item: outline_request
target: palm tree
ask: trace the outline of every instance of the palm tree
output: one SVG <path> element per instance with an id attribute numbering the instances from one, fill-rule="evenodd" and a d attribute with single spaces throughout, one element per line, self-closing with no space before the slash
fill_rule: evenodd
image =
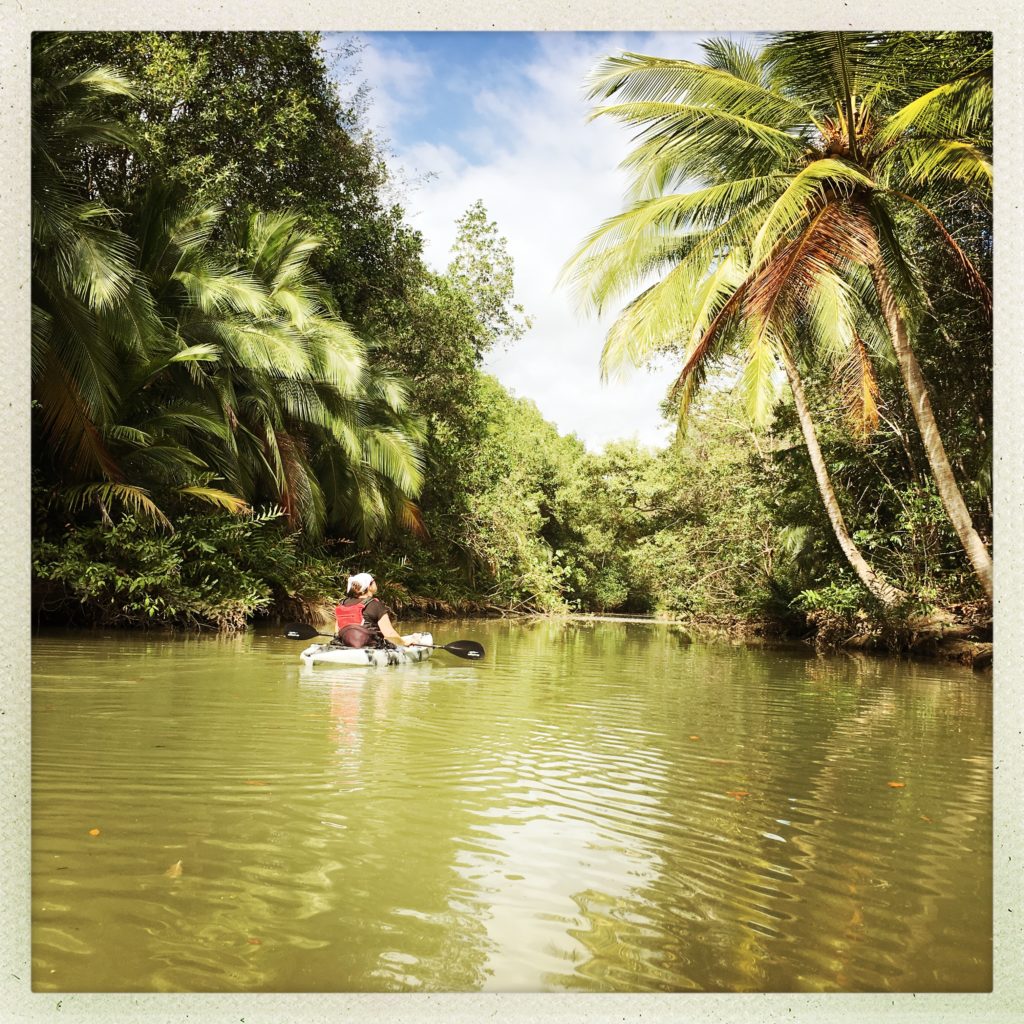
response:
<path id="1" fill-rule="evenodd" d="M 64 36 L 43 33 L 33 40 L 32 125 L 32 360 L 33 395 L 49 457 L 60 469 L 64 484 L 61 498 L 73 508 L 93 503 L 108 521 L 110 505 L 120 504 L 165 526 L 170 524 L 143 481 L 174 478 L 176 490 L 235 508 L 245 504 L 195 478 L 197 460 L 186 448 L 161 435 L 159 422 L 149 418 L 145 432 L 131 425 L 131 409 L 139 386 L 156 372 L 165 354 L 149 350 L 157 323 L 148 289 L 138 271 L 135 241 L 123 231 L 118 214 L 89 193 L 81 168 L 87 156 L 98 159 L 111 147 L 132 147 L 135 140 L 108 106 L 112 97 L 134 97 L 132 85 L 117 71 L 100 66 L 69 70 L 63 62 Z"/>
<path id="2" fill-rule="evenodd" d="M 110 107 L 111 98 L 134 98 L 133 86 L 118 72 L 102 67 L 67 69 L 65 37 L 42 33 L 34 39 L 32 88 L 33 392 L 44 457 L 53 464 L 65 500 L 75 507 L 94 503 L 106 520 L 114 503 L 170 527 L 158 500 L 181 495 L 239 512 L 259 501 L 278 504 L 292 525 L 318 538 L 329 523 L 364 541 L 394 520 L 415 529 L 421 524 L 414 500 L 422 485 L 421 424 L 411 412 L 404 382 L 368 366 L 364 345 L 342 321 L 326 288 L 311 271 L 310 259 L 321 243 L 300 228 L 295 213 L 255 214 L 227 226 L 221 210 L 206 209 L 154 185 L 122 215 L 91 195 L 87 173 L 112 147 L 133 149 L 133 138 Z"/>
<path id="3" fill-rule="evenodd" d="M 722 39 L 704 44 L 704 64 L 627 53 L 601 62 L 591 77 L 591 96 L 619 101 L 594 110 L 640 129 L 624 166 L 632 172 L 631 205 L 592 234 L 569 264 L 582 291 L 599 310 L 616 298 L 643 288 L 610 331 L 603 364 L 644 361 L 656 352 L 681 351 L 685 358 L 676 389 L 683 414 L 712 367 L 737 346 L 745 352 L 745 385 L 760 415 L 778 359 L 792 384 L 805 327 L 818 350 L 848 349 L 870 321 L 884 324 L 912 404 L 940 498 L 987 595 L 992 593 L 991 557 L 970 519 L 939 434 L 925 383 L 910 342 L 915 318 L 926 301 L 911 255 L 900 243 L 901 217 L 923 217 L 945 242 L 988 309 L 989 287 L 934 212 L 932 197 L 951 185 L 986 195 L 990 185 L 991 53 L 984 50 L 952 74 L 926 76 L 943 41 L 932 37 L 911 67 L 890 60 L 900 38 L 858 33 L 783 33 L 774 36 L 759 56 Z M 851 557 L 823 477 L 823 466 L 814 468 L 840 544 Z M 870 390 L 869 365 L 851 348 L 849 365 L 862 364 L 862 394 Z"/>
<path id="4" fill-rule="evenodd" d="M 147 295 L 136 277 L 133 242 L 120 230 L 115 213 L 86 192 L 79 166 L 84 151 L 132 144 L 127 132 L 106 109 L 110 97 L 133 95 L 130 84 L 114 70 L 96 66 L 69 73 L 60 60 L 63 37 L 40 33 L 33 39 L 32 94 L 32 394 L 38 406 L 44 437 L 76 477 L 101 475 L 108 481 L 122 481 L 123 474 L 102 438 L 103 427 L 112 422 L 119 368 L 126 356 L 141 349 L 148 312 Z"/>
<path id="5" fill-rule="evenodd" d="M 222 211 L 197 205 L 161 188 L 153 188 L 142 203 L 137 222 L 141 269 L 151 288 L 154 307 L 163 326 L 164 375 L 155 384 L 164 419 L 192 433 L 192 449 L 230 485 L 232 491 L 253 503 L 266 499 L 280 506 L 291 524 L 317 538 L 329 522 L 366 540 L 394 518 L 406 524 L 417 520 L 412 500 L 422 485 L 419 423 L 410 413 L 404 385 L 395 377 L 368 369 L 364 345 L 338 316 L 328 293 L 309 265 L 320 241 L 300 228 L 296 213 L 254 214 L 227 228 L 224 245 L 239 257 L 230 265 L 214 249 L 211 238 L 223 219 Z"/>

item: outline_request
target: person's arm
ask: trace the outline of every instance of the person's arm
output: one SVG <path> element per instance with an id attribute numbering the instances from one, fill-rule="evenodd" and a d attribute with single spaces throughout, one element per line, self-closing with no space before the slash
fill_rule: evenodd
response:
<path id="1" fill-rule="evenodd" d="M 408 645 L 402 636 L 398 634 L 393 625 L 388 614 L 383 614 L 378 621 L 378 626 L 383 637 L 390 642 L 396 645 L 404 646 Z"/>

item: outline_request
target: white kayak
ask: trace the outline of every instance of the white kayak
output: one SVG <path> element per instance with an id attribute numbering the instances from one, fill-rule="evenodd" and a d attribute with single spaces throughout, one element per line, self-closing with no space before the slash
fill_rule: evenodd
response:
<path id="1" fill-rule="evenodd" d="M 390 666 L 414 663 L 430 657 L 433 652 L 432 646 L 420 646 L 433 644 L 433 635 L 427 631 L 403 636 L 403 638 L 416 646 L 381 649 L 377 648 L 349 648 L 329 643 L 315 643 L 302 651 L 300 657 L 305 665 L 324 664 L 358 666 Z"/>

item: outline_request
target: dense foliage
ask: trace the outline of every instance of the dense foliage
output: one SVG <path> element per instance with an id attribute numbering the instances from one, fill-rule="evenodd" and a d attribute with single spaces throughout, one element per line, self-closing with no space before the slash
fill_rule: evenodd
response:
<path id="1" fill-rule="evenodd" d="M 873 404 L 872 431 L 850 430 L 850 390 L 836 384 L 835 360 L 800 357 L 797 393 L 780 392 L 764 374 L 759 424 L 749 425 L 745 397 L 721 386 L 686 395 L 690 423 L 664 451 L 619 441 L 594 454 L 482 371 L 482 359 L 496 346 L 514 345 L 530 325 L 513 292 L 513 266 L 500 228 L 477 201 L 461 217 L 448 267 L 429 269 L 376 139 L 365 129 L 356 48 L 326 54 L 316 33 L 153 33 L 37 35 L 33 71 L 33 488 L 35 605 L 41 621 L 241 629 L 254 615 L 310 613 L 337 597 L 347 572 L 371 567 L 399 609 L 663 612 L 732 621 L 769 621 L 798 630 L 823 609 L 849 619 L 880 610 L 846 555 L 805 448 L 809 418 L 852 544 L 911 602 L 953 605 L 978 596 L 976 580 L 946 514 L 895 358 L 879 343 L 859 379 L 861 406 Z M 950 461 L 982 538 L 990 539 L 991 337 L 987 319 L 963 273 L 965 260 L 988 279 L 991 220 L 985 190 L 936 187 L 927 198 L 964 257 L 950 261 L 948 240 L 912 208 L 892 214 L 923 300 L 911 319 L 913 342 Z M 922 35 L 904 65 L 930 89 L 985 55 L 983 36 Z M 708 47 L 709 63 L 753 87 L 759 64 L 716 44 Z M 750 358 L 735 343 L 719 352 L 715 381 L 751 384 Z M 674 180 L 663 167 L 644 171 L 648 184 Z M 734 145 L 721 117 L 709 138 Z M 908 38 L 883 40 L 895 55 Z"/>
<path id="2" fill-rule="evenodd" d="M 926 353 L 950 364 L 949 327 L 986 334 L 991 298 L 986 272 L 990 251 L 992 65 L 990 40 L 981 35 L 920 35 L 909 45 L 905 36 L 854 32 L 789 32 L 775 35 L 759 53 L 721 39 L 705 43 L 703 63 L 626 53 L 600 62 L 591 76 L 591 97 L 609 102 L 594 111 L 635 128 L 634 146 L 623 163 L 630 176 L 627 208 L 607 220 L 586 239 L 568 267 L 584 301 L 600 310 L 625 298 L 606 340 L 603 361 L 606 372 L 672 351 L 683 363 L 671 396 L 682 418 L 721 363 L 738 359 L 748 412 L 756 424 L 770 421 L 783 371 L 820 495 L 836 539 L 856 577 L 879 603 L 892 610 L 922 595 L 879 573 L 850 533 L 820 442 L 805 383 L 830 379 L 855 439 L 869 441 L 881 422 L 880 402 L 909 408 L 928 473 L 922 484 L 938 500 L 986 598 L 993 596 L 990 528 L 975 485 L 966 487 L 970 508 L 947 450 L 919 353 L 944 332 L 947 343 Z M 904 494 L 880 474 L 907 516 L 930 518 L 928 495 Z M 973 304 L 936 309 L 953 278 Z M 888 395 L 880 390 L 878 362 L 895 365 Z M 984 396 L 989 368 L 975 364 L 971 374 Z"/>
<path id="3" fill-rule="evenodd" d="M 152 530 L 149 524 L 129 514 L 110 527 L 98 525 L 80 527 L 61 540 L 38 539 L 34 553 L 38 602 L 43 612 L 60 611 L 66 622 L 137 626 L 160 622 L 193 628 L 207 624 L 222 629 L 242 629 L 248 618 L 276 603 L 315 601 L 325 585 L 338 586 L 315 561 L 303 556 L 297 546 L 297 536 L 273 524 L 274 516 L 234 517 L 207 513 L 179 515 L 174 533 Z"/>

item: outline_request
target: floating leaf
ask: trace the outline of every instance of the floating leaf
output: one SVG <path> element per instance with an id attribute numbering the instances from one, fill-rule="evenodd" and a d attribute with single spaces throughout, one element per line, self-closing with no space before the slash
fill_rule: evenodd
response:
<path id="1" fill-rule="evenodd" d="M 904 788 L 906 784 L 904 782 L 896 781 L 890 781 L 887 785 L 891 788 Z"/>
<path id="2" fill-rule="evenodd" d="M 100 835 L 101 831 L 99 828 L 94 828 L 89 830 L 89 835 L 94 837 Z"/>
<path id="3" fill-rule="evenodd" d="M 699 740 L 701 736 L 697 735 L 692 735 L 688 737 L 691 740 Z"/>
<path id="4" fill-rule="evenodd" d="M 925 815 L 921 815 L 921 820 L 930 823 L 932 822 L 932 820 L 929 816 Z"/>
<path id="5" fill-rule="evenodd" d="M 732 797 L 738 800 L 749 795 L 749 792 L 744 790 L 731 790 L 727 791 L 727 795 Z"/>
<path id="6" fill-rule="evenodd" d="M 173 864 L 164 872 L 165 877 L 173 879 L 181 877 L 183 870 L 183 864 L 182 860 L 179 860 Z"/>
<path id="7" fill-rule="evenodd" d="M 247 943 L 253 945 L 262 945 L 262 941 L 258 938 L 254 937 L 247 938 Z"/>

